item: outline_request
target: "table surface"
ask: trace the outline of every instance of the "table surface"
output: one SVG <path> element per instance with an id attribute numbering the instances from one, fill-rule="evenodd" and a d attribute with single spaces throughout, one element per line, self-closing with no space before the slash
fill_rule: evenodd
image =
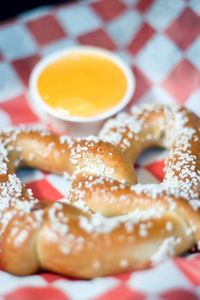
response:
<path id="1" fill-rule="evenodd" d="M 136 77 L 136 90 L 131 104 L 153 103 L 157 102 L 167 104 L 179 103 L 186 106 L 200 115 L 200 0 L 185 1 L 179 0 L 118 0 L 84 1 L 55 7 L 43 7 L 23 14 L 16 18 L 0 24 L 0 128 L 20 124 L 37 124 L 41 122 L 31 110 L 28 104 L 28 82 L 30 73 L 33 67 L 39 59 L 56 50 L 73 46 L 78 44 L 99 46 L 113 51 L 130 64 Z M 69 300 L 148 299 L 184 300 L 195 299 L 200 299 L 200 256 L 196 254 L 185 258 L 175 258 L 162 263 L 151 269 L 87 281 L 75 280 L 49 273 L 43 273 L 32 276 L 22 277 L 15 277 L 0 270 L 0 291 L 1 299 L 10 300 L 30 300 L 38 298 L 52 300 Z M 68 182 L 58 176 L 37 170 L 28 170 L 24 169 L 18 173 L 28 187 L 31 187 L 38 198 L 56 200 L 67 194 Z M 159 153 L 146 154 L 138 163 L 138 171 L 139 180 L 143 182 L 159 182 L 163 175 L 162 167 L 165 153 Z"/>

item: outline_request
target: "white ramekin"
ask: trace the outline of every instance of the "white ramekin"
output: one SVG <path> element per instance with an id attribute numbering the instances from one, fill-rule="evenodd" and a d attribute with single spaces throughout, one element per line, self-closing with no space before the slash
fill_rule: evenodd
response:
<path id="1" fill-rule="evenodd" d="M 78 46 L 62 50 L 60 50 L 42 59 L 34 68 L 32 72 L 30 77 L 29 92 L 29 98 L 30 104 L 34 111 L 46 122 L 52 127 L 61 132 L 66 132 L 73 136 L 86 136 L 89 134 L 96 134 L 100 128 L 103 122 L 108 118 L 114 115 L 124 108 L 128 103 L 131 99 L 135 90 L 135 79 L 133 73 L 127 64 L 120 58 L 116 55 L 109 51 L 100 48 L 94 47 L 82 46 Z M 108 59 L 117 65 L 123 72 L 126 78 L 127 84 L 127 88 L 125 93 L 123 97 L 116 106 L 109 110 L 98 115 L 91 117 L 82 117 L 70 116 L 60 112 L 54 110 L 42 99 L 40 95 L 37 87 L 38 79 L 42 71 L 49 65 L 56 60 L 68 55 L 76 52 L 79 53 L 85 53 L 93 55 L 97 55 Z M 111 80 L 112 83 L 112 77 Z"/>

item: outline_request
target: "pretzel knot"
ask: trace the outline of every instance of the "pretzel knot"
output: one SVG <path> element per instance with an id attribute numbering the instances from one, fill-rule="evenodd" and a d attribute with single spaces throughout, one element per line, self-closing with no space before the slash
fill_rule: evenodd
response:
<path id="1" fill-rule="evenodd" d="M 200 236 L 199 200 L 200 192 L 200 119 L 188 110 L 180 107 L 149 106 L 141 108 L 133 108 L 131 113 L 122 113 L 105 124 L 98 137 L 92 137 L 74 140 L 66 136 L 59 137 L 49 132 L 21 128 L 5 130 L 0 135 L 0 213 L 1 223 L 0 227 L 2 251 L 1 260 L 4 269 L 14 274 L 23 275 L 34 273 L 40 269 L 44 269 L 70 276 L 81 278 L 91 278 L 136 269 L 143 268 L 156 263 L 170 256 L 181 254 L 199 242 Z M 15 174 L 15 169 L 25 165 L 57 173 L 70 175 L 72 180 L 70 193 L 67 201 L 53 202 L 45 202 L 35 199 L 31 191 L 27 190 Z M 153 146 L 157 146 L 169 149 L 169 155 L 165 162 L 165 173 L 163 182 L 159 184 L 138 184 L 133 164 L 142 151 Z"/>

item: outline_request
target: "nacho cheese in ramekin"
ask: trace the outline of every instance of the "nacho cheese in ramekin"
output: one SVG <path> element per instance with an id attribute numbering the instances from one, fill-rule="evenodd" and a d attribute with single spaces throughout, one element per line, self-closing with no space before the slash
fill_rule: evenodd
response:
<path id="1" fill-rule="evenodd" d="M 40 115 L 44 117 L 56 127 L 61 130 L 68 130 L 74 133 L 80 134 L 96 133 L 97 127 L 99 127 L 103 120 L 115 114 L 125 107 L 132 97 L 135 87 L 135 82 L 133 74 L 129 67 L 117 56 L 106 50 L 94 47 L 79 46 L 65 50 L 59 51 L 42 59 L 36 66 L 31 74 L 30 83 L 30 101 L 32 106 Z"/>

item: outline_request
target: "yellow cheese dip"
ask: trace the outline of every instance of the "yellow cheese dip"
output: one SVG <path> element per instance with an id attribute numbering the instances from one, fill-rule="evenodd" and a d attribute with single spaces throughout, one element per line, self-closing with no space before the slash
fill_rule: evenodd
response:
<path id="1" fill-rule="evenodd" d="M 109 110 L 116 106 L 121 100 L 125 94 L 127 89 L 127 80 L 121 68 L 110 59 L 101 55 L 88 53 L 74 52 L 58 58 L 45 67 L 40 74 L 38 78 L 37 84 L 39 95 L 47 105 L 56 111 L 69 116 L 80 117 L 93 117 Z"/>

